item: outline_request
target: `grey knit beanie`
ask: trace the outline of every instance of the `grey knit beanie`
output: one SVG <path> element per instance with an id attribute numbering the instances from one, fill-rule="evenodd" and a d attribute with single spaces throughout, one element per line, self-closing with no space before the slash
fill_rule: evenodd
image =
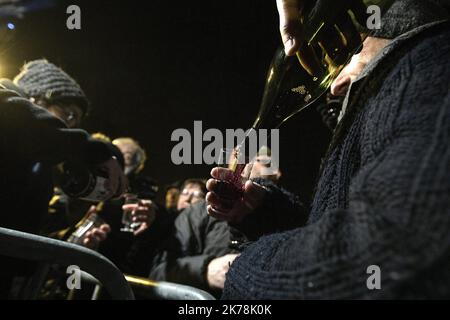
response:
<path id="1" fill-rule="evenodd" d="M 81 107 L 82 111 L 86 114 L 88 106 L 88 101 L 83 91 L 76 81 L 61 69 L 44 59 L 30 61 L 22 67 L 21 71 L 14 79 L 14 83 L 22 89 L 26 93 L 28 97 L 33 97 L 39 99 L 43 99 L 50 102 L 63 101 L 71 100 Z"/>
<path id="2" fill-rule="evenodd" d="M 420 26 L 436 21 L 448 19 L 449 15 L 450 0 L 396 0 L 389 9 L 383 16 L 381 24 L 381 29 L 375 30 L 371 33 L 371 36 L 382 38 L 392 39 L 402 34 L 412 30 Z"/>

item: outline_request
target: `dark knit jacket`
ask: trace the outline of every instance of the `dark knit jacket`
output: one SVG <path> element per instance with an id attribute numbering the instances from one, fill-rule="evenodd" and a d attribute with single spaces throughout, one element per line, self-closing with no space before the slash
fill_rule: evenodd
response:
<path id="1" fill-rule="evenodd" d="M 223 299 L 256 299 L 423 298 L 450 298 L 450 156 L 450 30 L 448 22 L 424 30 L 412 36 L 397 40 L 381 54 L 381 58 L 366 77 L 353 84 L 344 117 L 338 126 L 321 174 L 311 211 L 311 221 L 304 227 L 263 237 L 245 250 L 233 263 L 228 274 L 223 295 Z M 381 273 L 381 290 L 368 290 L 367 283 L 369 276 L 368 267 L 373 265 L 379 266 Z"/>

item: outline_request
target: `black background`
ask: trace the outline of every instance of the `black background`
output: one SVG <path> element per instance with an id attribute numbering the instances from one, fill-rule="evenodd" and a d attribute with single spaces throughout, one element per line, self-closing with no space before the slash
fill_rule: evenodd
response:
<path id="1" fill-rule="evenodd" d="M 204 165 L 173 165 L 169 154 L 175 143 L 170 141 L 171 132 L 178 128 L 185 128 L 193 132 L 193 120 L 203 120 L 203 128 L 248 128 L 256 115 L 263 90 L 266 72 L 275 49 L 281 43 L 278 31 L 278 17 L 274 0 L 182 1 L 135 1 L 86 0 L 82 1 L 58 1 L 56 6 L 27 14 L 23 19 L 9 19 L 17 25 L 14 31 L 5 30 L 5 19 L 1 19 L 0 32 L 10 33 L 11 39 L 0 44 L 0 77 L 15 77 L 24 62 L 43 57 L 60 66 L 80 83 L 92 103 L 92 111 L 82 126 L 90 132 L 103 132 L 111 137 L 128 136 L 136 138 L 147 151 L 149 159 L 145 171 L 162 185 L 190 177 L 208 177 L 211 167 Z M 321 158 L 330 136 L 313 107 L 294 117 L 281 128 L 280 164 L 283 171 L 283 184 L 306 200 L 311 196 Z M 67 30 L 66 25 L 66 9 L 69 4 L 78 4 L 81 9 L 81 30 Z"/>

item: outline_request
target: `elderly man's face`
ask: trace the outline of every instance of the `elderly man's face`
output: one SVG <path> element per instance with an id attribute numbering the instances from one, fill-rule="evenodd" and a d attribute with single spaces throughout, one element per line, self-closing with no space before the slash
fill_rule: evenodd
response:
<path id="1" fill-rule="evenodd" d="M 334 81 L 331 86 L 331 91 L 332 95 L 337 96 L 345 96 L 352 81 L 356 79 L 370 61 L 387 45 L 392 41 L 388 39 L 377 38 L 373 37 L 367 37 L 363 44 L 363 47 L 360 53 L 353 56 L 351 62 L 343 69 L 339 75 Z"/>
<path id="2" fill-rule="evenodd" d="M 130 167 L 134 165 L 134 158 L 136 154 L 138 148 L 136 144 L 132 143 L 121 143 L 117 145 L 123 155 L 126 167 Z"/>
<path id="3" fill-rule="evenodd" d="M 205 198 L 205 194 L 203 192 L 201 187 L 197 184 L 192 183 L 188 183 L 181 192 L 179 196 L 177 207 L 177 210 L 180 211 L 197 202 Z"/>

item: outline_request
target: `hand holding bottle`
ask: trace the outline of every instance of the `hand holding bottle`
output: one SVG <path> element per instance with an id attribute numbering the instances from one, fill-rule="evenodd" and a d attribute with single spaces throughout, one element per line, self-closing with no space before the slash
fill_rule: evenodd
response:
<path id="1" fill-rule="evenodd" d="M 107 224 L 102 224 L 99 228 L 94 228 L 86 233 L 86 236 L 83 241 L 83 245 L 91 249 L 95 249 L 98 248 L 99 244 L 104 241 L 106 240 L 108 234 L 110 233 L 111 229 L 109 225 Z"/>
<path id="2" fill-rule="evenodd" d="M 348 11 L 351 10 L 356 19 L 362 26 L 366 25 L 365 21 L 367 18 L 366 8 L 362 0 L 346 0 L 342 1 L 330 0 L 277 0 L 277 4 L 280 20 L 280 32 L 285 49 L 286 55 L 290 56 L 298 52 L 309 65 L 310 69 L 316 62 L 313 58 L 312 52 L 309 52 L 307 43 L 304 43 L 305 40 L 309 41 L 313 38 L 322 45 L 329 56 L 336 59 L 343 59 L 358 46 L 361 44 L 361 38 L 352 21 Z M 304 11 L 308 12 L 307 17 L 304 17 Z M 337 48 L 339 52 L 335 51 Z M 343 63 L 339 61 L 336 63 Z"/>
<path id="3" fill-rule="evenodd" d="M 102 223 L 101 225 L 95 226 L 86 232 L 82 239 L 82 244 L 87 247 L 94 250 L 98 247 L 100 243 L 106 240 L 108 234 L 111 230 L 110 226 L 106 223 Z M 99 213 L 98 212 L 96 206 L 91 206 L 86 215 L 91 216 Z"/>

